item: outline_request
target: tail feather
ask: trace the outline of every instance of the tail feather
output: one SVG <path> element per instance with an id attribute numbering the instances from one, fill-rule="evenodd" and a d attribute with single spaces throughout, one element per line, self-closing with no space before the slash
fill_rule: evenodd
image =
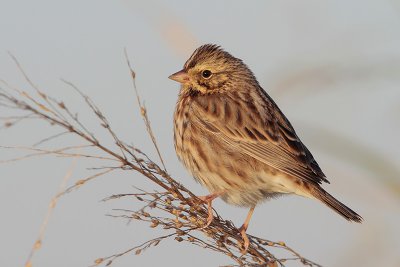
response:
<path id="1" fill-rule="evenodd" d="M 326 205 L 342 216 L 346 219 L 350 221 L 355 221 L 353 222 L 361 223 L 363 219 L 360 215 L 355 212 L 339 201 L 323 189 L 320 187 L 316 187 L 312 191 L 313 196 L 321 201 Z"/>

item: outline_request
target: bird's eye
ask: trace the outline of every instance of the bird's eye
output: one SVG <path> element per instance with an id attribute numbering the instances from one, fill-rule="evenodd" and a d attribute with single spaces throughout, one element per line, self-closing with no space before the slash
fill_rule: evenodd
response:
<path id="1" fill-rule="evenodd" d="M 202 77 L 206 79 L 207 79 L 211 77 L 212 73 L 210 70 L 206 70 L 202 71 Z"/>

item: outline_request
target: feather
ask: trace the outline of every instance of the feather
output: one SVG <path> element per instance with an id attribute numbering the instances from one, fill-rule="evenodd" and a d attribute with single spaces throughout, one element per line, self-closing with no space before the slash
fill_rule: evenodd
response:
<path id="1" fill-rule="evenodd" d="M 196 116 L 199 125 L 225 141 L 226 143 L 239 149 L 244 153 L 260 161 L 265 164 L 291 176 L 297 177 L 308 183 L 315 184 L 320 184 L 328 181 L 310 152 L 301 141 L 298 137 L 294 129 L 284 115 L 266 93 L 262 93 L 260 88 L 255 94 L 245 99 L 247 102 L 247 107 L 253 106 L 252 112 L 241 112 L 241 110 L 247 110 L 241 107 L 236 100 L 241 95 L 231 95 L 227 93 L 222 96 L 210 95 L 195 97 L 192 106 L 192 111 Z M 229 118 L 222 112 L 216 114 L 203 107 L 213 106 L 218 107 L 230 106 L 229 110 L 237 112 L 236 120 L 231 118 L 229 113 Z M 264 101 L 263 105 L 267 107 L 265 110 L 255 110 L 257 105 L 249 101 Z"/>

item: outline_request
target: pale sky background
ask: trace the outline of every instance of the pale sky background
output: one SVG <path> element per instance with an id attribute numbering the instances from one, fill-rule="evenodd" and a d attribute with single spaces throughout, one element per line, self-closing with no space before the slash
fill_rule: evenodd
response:
<path id="1" fill-rule="evenodd" d="M 136 104 L 123 52 L 125 46 L 137 75 L 137 85 L 145 103 L 169 171 L 177 179 L 199 195 L 206 194 L 206 190 L 194 182 L 178 161 L 174 152 L 172 134 L 172 116 L 179 86 L 166 78 L 179 69 L 195 48 L 203 43 L 217 43 L 247 63 L 268 93 L 276 100 L 331 181 L 325 188 L 364 217 L 363 225 L 349 223 L 320 203 L 299 197 L 287 197 L 265 203 L 256 208 L 248 233 L 277 241 L 282 240 L 306 257 L 326 266 L 400 266 L 400 1 L 377 1 L 366 0 L 350 1 L 287 0 L 271 1 L 109 1 L 0 0 L 0 78 L 20 88 L 29 88 L 6 52 L 11 52 L 18 58 L 28 74 L 46 92 L 67 102 L 89 126 L 99 129 L 83 104 L 59 78 L 64 78 L 74 83 L 97 103 L 121 138 L 138 146 L 155 158 L 154 151 L 145 132 Z M 33 266 L 52 267 L 89 266 L 97 258 L 120 252 L 162 234 L 138 221 L 127 225 L 125 221 L 105 216 L 114 208 L 138 208 L 140 203 L 124 201 L 102 203 L 101 199 L 113 194 L 134 192 L 133 185 L 149 189 L 155 188 L 136 173 L 116 173 L 103 177 L 60 199 L 47 228 L 43 245 L 33 259 Z M 72 161 L 64 158 L 43 157 L 0 165 L 0 266 L 24 266 L 48 207 Z M 232 263 L 230 259 L 200 248 L 171 240 L 166 241 L 138 256 L 130 254 L 119 259 L 111 266 L 218 266 Z M 31 145 L 42 138 L 57 131 L 40 122 L 29 122 L 0 132 L 0 145 Z M 240 225 L 245 218 L 247 210 L 229 206 L 218 199 L 214 204 L 220 214 Z M 91 174 L 87 167 L 99 167 L 101 163 L 79 160 L 70 184 Z M 13 151 L 0 149 L 0 161 L 20 155 Z M 49 143 L 47 147 L 68 145 L 68 138 Z"/>

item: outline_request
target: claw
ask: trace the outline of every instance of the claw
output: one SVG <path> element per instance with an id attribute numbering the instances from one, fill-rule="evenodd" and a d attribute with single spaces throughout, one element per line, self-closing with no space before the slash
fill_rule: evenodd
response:
<path id="1" fill-rule="evenodd" d="M 202 227 L 202 229 L 207 228 L 212 222 L 214 218 L 213 213 L 212 204 L 212 200 L 208 201 L 207 202 L 208 214 L 207 221 L 206 225 Z"/>
<path id="2" fill-rule="evenodd" d="M 241 227 L 239 228 L 239 232 L 241 235 L 243 239 L 244 243 L 243 245 L 244 249 L 241 253 L 244 255 L 245 254 L 246 254 L 249 247 L 250 243 L 249 239 L 246 233 L 246 231 L 248 227 L 250 220 L 255 208 L 255 206 L 252 206 L 249 211 L 245 221 Z"/>
<path id="3" fill-rule="evenodd" d="M 243 239 L 244 243 L 243 245 L 244 249 L 242 252 L 243 255 L 246 254 L 247 251 L 250 243 L 249 240 L 249 239 L 246 233 L 246 229 L 241 227 L 240 226 L 239 231 Z"/>
<path id="4" fill-rule="evenodd" d="M 207 204 L 208 215 L 206 223 L 207 224 L 200 229 L 202 229 L 207 228 L 212 222 L 214 218 L 213 214 L 212 201 L 216 198 L 220 196 L 225 193 L 225 190 L 221 190 L 223 191 L 218 191 L 208 195 L 204 196 L 199 196 L 198 198 Z"/>

